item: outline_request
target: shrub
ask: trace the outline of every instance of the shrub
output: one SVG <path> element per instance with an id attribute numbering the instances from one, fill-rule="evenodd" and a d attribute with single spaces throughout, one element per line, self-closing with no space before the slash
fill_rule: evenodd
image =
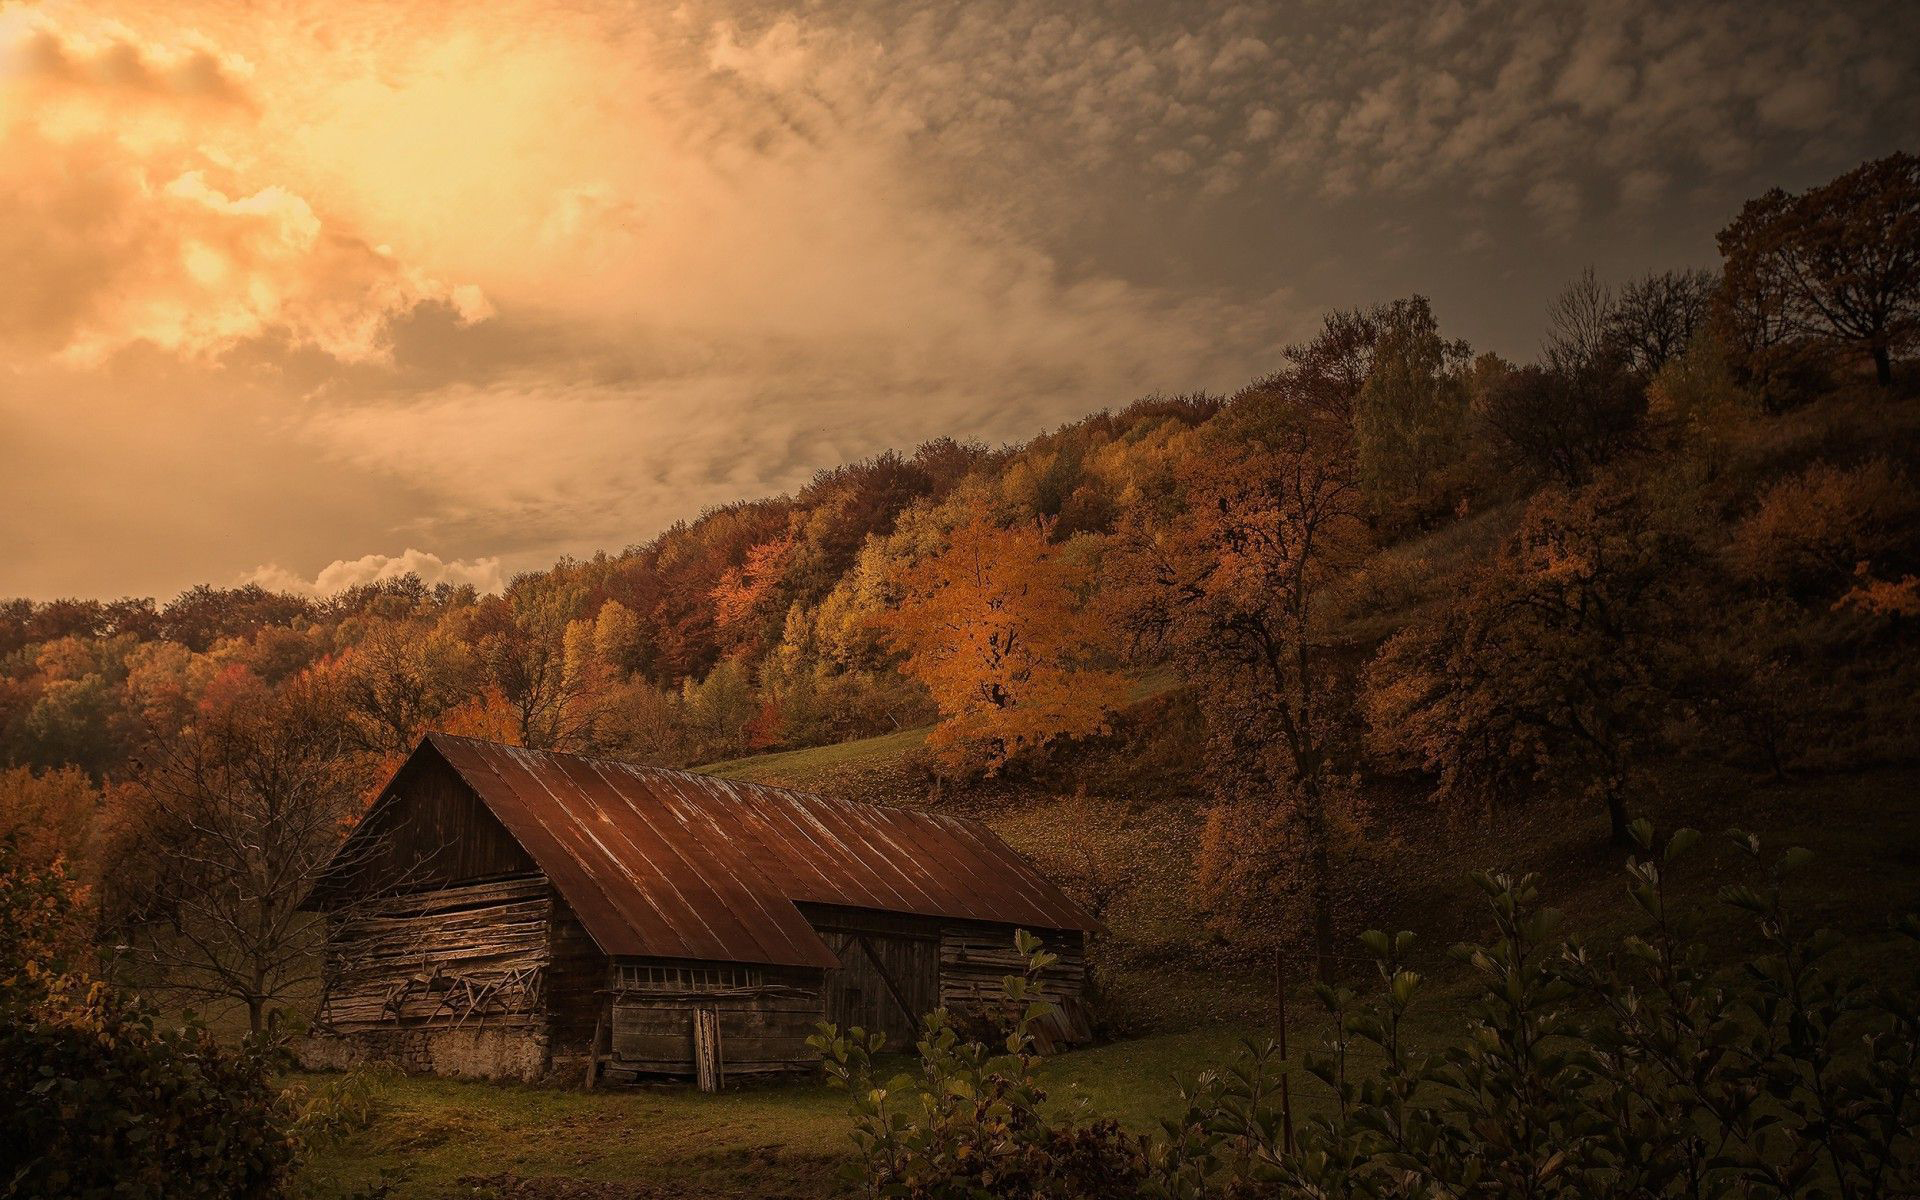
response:
<path id="1" fill-rule="evenodd" d="M 282 1095 L 283 1104 L 292 1115 L 292 1130 L 303 1146 L 327 1145 L 353 1133 L 369 1129 L 383 1107 L 380 1082 L 375 1072 L 364 1064 L 347 1072 L 318 1081 L 289 1088 Z"/>
<path id="2" fill-rule="evenodd" d="M 0 832 L 0 991 L 30 964 L 44 970 L 77 956 L 86 950 L 90 928 L 90 890 L 75 878 L 64 856 L 56 853 L 44 861 L 37 861 L 23 847 L 22 829 Z"/>
<path id="3" fill-rule="evenodd" d="M 1852 576 L 1862 562 L 1878 563 L 1909 548 L 1920 511 L 1920 496 L 1904 473 L 1885 458 L 1874 458 L 1847 469 L 1820 462 L 1768 488 L 1755 511 L 1736 528 L 1730 552 L 1736 569 L 1748 578 L 1797 590 L 1831 589 Z"/>
<path id="4" fill-rule="evenodd" d="M 933 1200 L 1041 1196 L 1092 1200 L 1136 1191 L 1146 1176 L 1145 1140 L 1122 1133 L 1113 1121 L 1053 1121 L 1039 1111 L 1046 1095 L 1035 1078 L 1040 1059 L 1031 1030 L 1054 1006 L 1036 998 L 1039 976 L 1057 957 L 1039 949 L 1039 940 L 1021 930 L 1015 943 L 1026 960 L 1025 973 L 1005 980 L 1005 994 L 1018 1017 L 998 1054 L 978 1040 L 961 1040 L 943 1009 L 927 1016 L 919 1043 L 920 1071 L 876 1083 L 874 1056 L 884 1048 L 885 1036 L 855 1028 L 844 1033 L 825 1021 L 809 1043 L 822 1053 L 830 1083 L 848 1091 L 859 1158 L 847 1176 L 869 1195 Z"/>
<path id="5" fill-rule="evenodd" d="M 284 1128 L 263 1052 L 225 1050 L 198 1024 L 175 1029 L 157 1028 L 152 1010 L 104 985 L 72 976 L 48 976 L 31 967 L 0 990 L 0 1196 L 59 1197 L 80 1200 L 263 1200 L 280 1195 L 294 1152 Z"/>

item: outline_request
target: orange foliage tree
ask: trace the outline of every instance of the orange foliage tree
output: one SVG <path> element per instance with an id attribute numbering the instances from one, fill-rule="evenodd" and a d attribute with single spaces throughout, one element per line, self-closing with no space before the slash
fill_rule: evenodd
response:
<path id="1" fill-rule="evenodd" d="M 72 767 L 43 771 L 21 767 L 0 771 L 0 837 L 14 837 L 26 863 L 44 867 L 60 857 L 81 862 L 89 861 L 95 816 L 100 802 L 99 791 L 83 771 Z"/>
<path id="2" fill-rule="evenodd" d="M 1916 557 L 1911 550 L 1920 520 L 1920 491 L 1897 465 L 1881 456 L 1844 468 L 1819 461 L 1767 488 L 1755 509 L 1735 529 L 1729 550 L 1733 566 L 1744 578 L 1802 594 L 1827 593 L 1852 578 L 1862 564 L 1912 566 Z"/>
<path id="3" fill-rule="evenodd" d="M 0 980 L 31 962 L 43 968 L 79 957 L 93 930 L 92 890 L 87 881 L 97 875 L 91 856 L 93 825 L 101 796 L 84 772 L 71 768 L 40 772 L 23 767 L 0 771 Z"/>
<path id="4" fill-rule="evenodd" d="M 1343 785 L 1354 726 L 1349 675 L 1321 609 L 1328 585 L 1357 559 L 1367 539 L 1362 497 L 1356 483 L 1342 371 L 1303 369 L 1235 402 L 1229 433 L 1184 467 L 1185 512 L 1164 528 L 1135 525 L 1111 571 L 1123 620 L 1136 637 L 1164 646 L 1199 690 L 1211 735 L 1209 766 L 1219 810 L 1210 818 L 1200 866 L 1203 892 L 1241 926 L 1272 925 L 1305 907 L 1320 976 L 1334 975 L 1336 859 L 1352 839 L 1351 789 Z"/>
<path id="5" fill-rule="evenodd" d="M 777 637 L 785 608 L 779 587 L 794 556 L 795 540 L 792 533 L 749 547 L 741 566 L 726 569 L 710 593 L 714 604 L 714 622 L 723 650 L 737 652 L 755 649 L 757 640 L 769 634 Z"/>
<path id="6" fill-rule="evenodd" d="M 495 695 L 514 713 L 513 742 L 533 748 L 571 750 L 591 744 L 599 697 L 606 687 L 606 672 L 596 669 L 589 653 L 594 639 L 596 611 L 589 609 L 586 588 L 561 566 L 545 575 L 517 576 L 503 596 L 486 598 L 475 612 L 471 633 L 483 674 L 482 692 L 490 706 Z"/>
<path id="7" fill-rule="evenodd" d="M 901 670 L 927 687 L 943 715 L 928 744 L 949 764 L 996 771 L 1018 752 L 1040 748 L 1058 737 L 1093 734 L 1106 728 L 1109 713 L 1123 700 L 1126 683 L 1122 674 L 1096 665 L 1101 639 L 1094 616 L 1080 602 L 1091 572 L 1050 539 L 1046 521 L 1000 528 L 985 511 L 975 510 L 950 536 L 944 549 L 900 568 L 894 578 L 900 603 L 875 619 L 890 647 L 906 656 Z"/>
<path id="8" fill-rule="evenodd" d="M 137 778 L 119 792 L 115 871 L 103 884 L 131 956 L 151 970 L 158 985 L 179 995 L 236 1002 L 245 1008 L 255 1033 L 286 1003 L 309 997 L 322 978 L 320 948 L 326 928 L 300 907 L 326 869 L 351 822 L 360 815 L 369 785 L 369 756 L 355 752 L 353 730 L 329 676 L 307 673 L 272 688 L 239 667 L 209 684 L 187 726 L 148 738 Z"/>
<path id="9" fill-rule="evenodd" d="M 36 862 L 15 832 L 0 834 L 0 993 L 30 967 L 42 970 L 58 970 L 84 954 L 92 924 L 90 918 L 90 889 L 76 878 L 64 854 L 45 862 Z"/>
<path id="10" fill-rule="evenodd" d="M 1493 811 L 1538 786 L 1583 790 L 1605 807 L 1615 844 L 1630 845 L 1628 801 L 1640 756 L 1657 736 L 1671 696 L 1679 648 L 1681 542 L 1623 482 L 1609 478 L 1577 492 L 1548 488 L 1529 505 L 1519 532 L 1467 592 L 1392 638 L 1369 667 L 1365 700 L 1376 750 L 1410 757 L 1437 777 L 1436 798 Z"/>
<path id="11" fill-rule="evenodd" d="M 449 631 L 422 621 L 370 620 L 362 636 L 323 669 L 333 675 L 349 719 L 348 727 L 358 747 L 397 765 L 425 732 L 443 723 L 450 710 L 473 703 L 479 668 L 471 649 Z"/>

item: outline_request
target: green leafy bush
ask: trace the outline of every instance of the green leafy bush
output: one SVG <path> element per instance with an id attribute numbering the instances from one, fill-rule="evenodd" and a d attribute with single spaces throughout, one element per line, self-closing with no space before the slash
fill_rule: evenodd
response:
<path id="1" fill-rule="evenodd" d="M 370 1067 L 362 1065 L 346 1072 L 289 1088 L 281 1095 L 284 1105 L 292 1116 L 292 1130 L 303 1146 L 323 1146 L 371 1127 L 385 1105 L 378 1076 Z"/>
<path id="2" fill-rule="evenodd" d="M 1848 1200 L 1913 1195 L 1920 1186 L 1920 1050 L 1920 975 L 1876 985 L 1837 966 L 1838 936 L 1803 924 L 1783 900 L 1785 880 L 1811 856 L 1794 848 L 1775 863 L 1764 887 L 1730 887 L 1720 898 L 1751 916 L 1765 950 L 1732 970 L 1710 968 L 1694 915 L 1674 910 L 1667 900 L 1667 871 L 1699 838 L 1680 830 L 1657 857 L 1645 822 L 1632 831 L 1643 854 L 1628 865 L 1630 893 L 1644 916 L 1644 926 L 1606 954 L 1555 937 L 1558 914 L 1539 906 L 1533 877 L 1479 876 L 1497 925 L 1491 943 L 1459 948 L 1482 988 L 1467 1038 L 1437 1051 L 1416 1050 L 1398 1036 L 1421 982 L 1400 963 L 1412 936 L 1369 934 L 1385 988 L 1364 1003 L 1344 989 L 1322 989 L 1335 1020 L 1329 1053 L 1307 1057 L 1306 1069 L 1335 1092 L 1334 1115 L 1305 1123 L 1292 1150 L 1270 1096 L 1278 1065 L 1264 1048 L 1224 1076 L 1202 1078 L 1184 1120 L 1170 1124 L 1152 1194 L 1193 1197 L 1220 1194 L 1221 1180 L 1270 1185 L 1277 1196 L 1842 1197 Z M 1367 1044 L 1383 1061 L 1369 1071 L 1356 1070 L 1355 1044 Z M 1736 833 L 1736 843 L 1757 858 L 1758 839 Z M 1920 936 L 1911 917 L 1898 926 L 1905 937 Z"/>
<path id="3" fill-rule="evenodd" d="M 927 1198 L 1026 1197 L 1098 1198 L 1135 1192 L 1146 1177 L 1146 1142 L 1122 1132 L 1113 1121 L 1052 1121 L 1039 1111 L 1046 1095 L 1035 1079 L 1040 1060 L 1030 1029 L 1054 1007 L 1037 995 L 1039 974 L 1058 960 L 1031 935 L 1020 930 L 1015 941 L 1027 964 L 1023 975 L 1004 980 L 1005 994 L 1017 1018 L 1000 1052 L 979 1041 L 960 1039 L 943 1009 L 927 1016 L 918 1044 L 920 1071 L 877 1082 L 874 1056 L 884 1048 L 885 1036 L 855 1028 L 844 1033 L 825 1021 L 809 1043 L 822 1053 L 829 1082 L 848 1091 L 859 1158 L 848 1178 L 874 1196 Z"/>
<path id="4" fill-rule="evenodd" d="M 1750 917 L 1762 950 L 1733 968 L 1712 965 L 1695 915 L 1668 902 L 1668 872 L 1699 839 L 1682 829 L 1657 853 L 1650 825 L 1632 827 L 1639 854 L 1628 864 L 1629 890 L 1643 917 L 1640 928 L 1604 952 L 1559 935 L 1559 914 L 1540 905 L 1533 876 L 1478 875 L 1495 927 L 1489 942 L 1455 948 L 1479 987 L 1466 1035 L 1444 1047 L 1418 1046 L 1405 1034 L 1423 982 L 1405 963 L 1413 935 L 1366 934 L 1382 986 L 1369 997 L 1339 986 L 1318 989 L 1332 1019 L 1325 1045 L 1298 1066 L 1331 1093 L 1331 1108 L 1294 1128 L 1281 1089 L 1290 1069 L 1272 1045 L 1252 1046 L 1237 1063 L 1203 1074 L 1185 1094 L 1187 1110 L 1150 1143 L 1093 1120 L 1051 1121 L 1039 1113 L 1034 1057 L 1023 1030 L 1045 1007 L 1030 1005 L 1001 1057 L 955 1039 L 936 1013 L 921 1044 L 921 1074 L 875 1087 L 870 1066 L 878 1038 L 822 1030 L 829 1072 L 852 1093 L 861 1178 L 872 1196 L 949 1197 L 1147 1196 L 1165 1198 L 1716 1197 L 1866 1200 L 1920 1195 L 1920 955 L 1902 954 L 1899 977 L 1874 982 L 1844 968 L 1840 937 L 1806 923 L 1785 900 L 1787 881 L 1811 856 L 1794 848 L 1773 863 L 1762 885 L 1726 888 L 1720 900 Z M 1909 916 L 1895 926 L 1902 939 L 1920 939 L 1920 922 Z M 1736 831 L 1734 843 L 1758 860 L 1759 839 Z M 1010 997 L 1025 999 L 1031 974 L 1007 982 Z M 1024 934 L 1022 952 L 1045 959 Z"/>
<path id="5" fill-rule="evenodd" d="M 0 987 L 0 1196 L 84 1200 L 260 1200 L 279 1196 L 294 1156 L 263 1051 L 223 1049 L 203 1027 L 159 1028 L 150 1009 L 104 984 L 72 976 L 47 976 L 30 967 Z"/>

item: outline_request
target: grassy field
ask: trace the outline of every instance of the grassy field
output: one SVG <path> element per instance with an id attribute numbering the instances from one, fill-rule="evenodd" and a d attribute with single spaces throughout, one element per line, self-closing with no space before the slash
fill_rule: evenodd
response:
<path id="1" fill-rule="evenodd" d="M 393 1200 L 476 1198 L 810 1197 L 836 1194 L 835 1172 L 848 1147 L 841 1095 L 808 1080 L 706 1096 L 683 1089 L 595 1091 L 392 1078 L 381 1084 L 384 1111 L 373 1127 L 315 1155 L 302 1181 L 308 1195 L 335 1200 L 387 1184 Z M 1685 822 L 1713 832 L 1736 823 L 1762 832 L 1772 847 L 1807 844 L 1819 857 L 1799 886 L 1804 906 L 1821 920 L 1859 935 L 1858 964 L 1873 972 L 1893 945 L 1874 935 L 1891 913 L 1920 907 L 1920 770 L 1892 769 L 1761 785 L 1728 771 L 1675 768 L 1645 805 L 1664 828 Z M 1391 923 L 1420 932 L 1422 966 L 1433 980 L 1418 1010 L 1416 1037 L 1431 1041 L 1459 1033 L 1469 1000 L 1468 986 L 1443 953 L 1449 942 L 1481 932 L 1478 903 L 1463 874 L 1477 865 L 1539 870 L 1547 898 L 1565 911 L 1570 929 L 1605 940 L 1627 929 L 1634 919 L 1621 887 L 1620 856 L 1602 846 L 1599 814 L 1570 809 L 1537 813 L 1496 828 L 1437 822 L 1394 850 L 1405 872 Z M 1047 1067 L 1052 1103 L 1115 1117 L 1142 1133 L 1179 1109 L 1178 1081 L 1232 1058 L 1241 1039 L 1270 1036 L 1275 1012 L 1269 970 L 1197 943 L 1189 956 L 1122 966 L 1110 981 L 1145 1023 L 1140 1035 L 1062 1055 Z M 857 744 L 717 767 L 730 774 L 862 768 Z M 1701 902 L 1746 868 L 1710 840 L 1678 881 L 1677 892 Z M 1311 1047 L 1325 1029 L 1304 983 L 1290 990 L 1295 1047 Z M 1709 923 L 1706 933 L 1730 958 L 1741 954 L 1742 923 L 1726 914 Z M 1038 795 L 1014 825 L 1044 824 L 1048 799 Z M 911 734 L 867 742 L 867 752 L 902 753 Z M 1298 1091 L 1303 1115 L 1321 1103 L 1310 1083 Z"/>
<path id="2" fill-rule="evenodd" d="M 906 771 L 932 727 L 925 726 L 889 734 L 847 742 L 737 759 L 696 768 L 702 773 L 733 780 L 810 790 L 829 790 L 852 779 L 882 778 Z"/>
<path id="3" fill-rule="evenodd" d="M 915 794 L 926 790 L 916 761 L 933 726 L 922 726 L 898 732 L 841 743 L 734 759 L 694 768 L 702 773 L 743 782 L 760 783 L 863 799 L 883 799 L 891 803 L 911 802 Z M 1128 692 L 1128 704 L 1136 704 L 1171 691 L 1178 683 L 1172 671 L 1162 669 L 1145 673 L 1133 681 Z"/>
<path id="4" fill-rule="evenodd" d="M 457 1197 L 652 1198 L 816 1197 L 840 1194 L 837 1172 L 849 1148 L 843 1095 L 815 1081 L 763 1086 L 710 1096 L 683 1089 L 584 1091 L 391 1076 L 380 1084 L 384 1108 L 375 1126 L 319 1153 L 301 1181 L 308 1196 L 338 1200 L 386 1183 L 394 1200 Z M 1052 1105 L 1116 1117 L 1136 1132 L 1151 1132 L 1161 1118 L 1179 1112 L 1179 1087 L 1205 1064 L 1230 1060 L 1244 1039 L 1270 1036 L 1269 1030 L 1234 1025 L 1216 1026 L 1154 1035 L 1063 1054 L 1048 1064 L 1046 1077 Z M 1308 1017 L 1296 1026 L 1309 1039 L 1322 1022 Z M 1302 1114 L 1316 1110 L 1320 1097 L 1303 1095 Z"/>

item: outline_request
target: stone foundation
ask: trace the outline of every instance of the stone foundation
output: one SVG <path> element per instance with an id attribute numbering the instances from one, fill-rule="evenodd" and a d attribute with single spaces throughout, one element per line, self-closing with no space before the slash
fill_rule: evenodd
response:
<path id="1" fill-rule="evenodd" d="M 547 1035 L 541 1029 L 484 1027 L 467 1028 L 399 1027 L 348 1033 L 315 1033 L 299 1040 L 295 1048 L 303 1068 L 347 1070 L 363 1064 L 394 1068 L 407 1073 L 496 1080 L 533 1081 L 545 1077 L 549 1068 Z"/>

